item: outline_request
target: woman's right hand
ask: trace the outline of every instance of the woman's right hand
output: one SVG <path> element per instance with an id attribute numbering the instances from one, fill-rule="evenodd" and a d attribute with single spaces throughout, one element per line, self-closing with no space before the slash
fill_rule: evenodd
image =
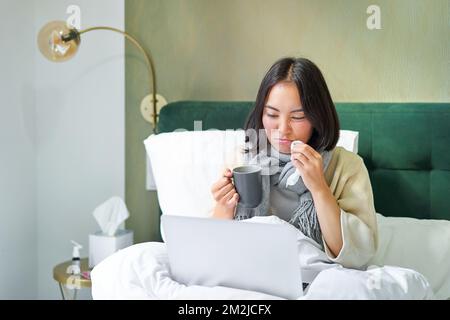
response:
<path id="1" fill-rule="evenodd" d="M 234 219 L 234 212 L 238 202 L 239 196 L 231 180 L 232 174 L 231 169 L 226 169 L 223 174 L 223 175 L 218 181 L 214 183 L 211 189 L 211 192 L 216 203 L 213 214 L 213 217 L 217 218 L 228 219 Z"/>

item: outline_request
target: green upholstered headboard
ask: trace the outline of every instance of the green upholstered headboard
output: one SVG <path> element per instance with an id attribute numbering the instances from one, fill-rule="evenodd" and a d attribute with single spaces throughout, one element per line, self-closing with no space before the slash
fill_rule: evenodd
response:
<path id="1" fill-rule="evenodd" d="M 335 103 L 342 129 L 359 131 L 359 154 L 364 160 L 369 172 L 373 190 L 376 211 L 386 216 L 397 216 L 427 219 L 450 219 L 450 103 Z M 158 128 L 159 132 L 170 132 L 180 128 L 194 131 L 194 121 L 202 120 L 202 130 L 214 128 L 222 130 L 242 128 L 253 102 L 178 101 L 167 105 L 161 110 Z"/>

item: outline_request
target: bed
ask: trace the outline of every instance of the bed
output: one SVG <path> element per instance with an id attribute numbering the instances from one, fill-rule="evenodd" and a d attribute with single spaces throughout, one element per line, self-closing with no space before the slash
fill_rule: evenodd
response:
<path id="1" fill-rule="evenodd" d="M 363 159 L 368 170 L 373 190 L 380 236 L 378 252 L 367 271 L 345 270 L 339 267 L 322 270 L 311 284 L 307 295 L 300 298 L 324 299 L 450 299 L 450 289 L 450 103 L 335 103 L 342 129 L 358 132 L 358 153 Z M 107 258 L 92 271 L 94 299 L 278 299 L 263 293 L 222 287 L 209 288 L 198 286 L 188 287 L 172 280 L 164 243 L 151 242 L 138 244 L 123 250 Z M 242 128 L 253 102 L 178 101 L 167 105 L 161 110 L 158 126 L 158 134 L 162 137 L 181 128 L 190 131 L 199 129 L 199 122 L 202 130 L 217 129 L 222 131 Z M 314 252 L 314 257 L 320 265 L 320 252 Z M 162 191 L 158 186 L 158 198 L 163 197 Z M 345 286 L 349 290 L 331 290 Z M 161 177 L 159 185 L 164 186 Z M 171 214 L 162 210 L 161 214 Z"/>

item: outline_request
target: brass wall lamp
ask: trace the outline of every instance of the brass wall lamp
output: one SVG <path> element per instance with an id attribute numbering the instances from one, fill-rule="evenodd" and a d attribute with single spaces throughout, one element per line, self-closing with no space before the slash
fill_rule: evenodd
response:
<path id="1" fill-rule="evenodd" d="M 53 62 L 63 62 L 72 58 L 77 52 L 81 42 L 81 35 L 88 32 L 96 30 L 106 30 L 121 34 L 140 50 L 145 59 L 149 72 L 149 81 L 151 78 L 150 94 L 143 99 L 141 103 L 141 113 L 146 120 L 152 123 L 153 127 L 153 132 L 156 133 L 157 123 L 159 111 L 163 106 L 167 104 L 166 100 L 161 95 L 157 94 L 157 89 L 156 76 L 154 64 L 150 54 L 146 51 L 136 39 L 129 34 L 125 32 L 115 28 L 104 26 L 93 27 L 82 30 L 77 30 L 76 28 L 69 26 L 63 21 L 51 21 L 42 27 L 38 35 L 38 46 L 41 53 L 49 60 Z"/>

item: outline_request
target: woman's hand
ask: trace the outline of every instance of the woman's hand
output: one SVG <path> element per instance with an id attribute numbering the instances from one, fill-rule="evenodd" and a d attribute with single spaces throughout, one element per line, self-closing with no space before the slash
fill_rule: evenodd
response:
<path id="1" fill-rule="evenodd" d="M 320 191 L 328 187 L 324 176 L 323 167 L 323 163 L 322 156 L 310 146 L 304 143 L 300 143 L 293 146 L 291 150 L 291 160 L 293 161 L 293 165 L 298 169 L 305 185 L 312 194 Z"/>
<path id="2" fill-rule="evenodd" d="M 226 169 L 223 174 L 223 177 L 219 179 L 216 183 L 214 183 L 211 189 L 211 192 L 216 203 L 216 207 L 214 208 L 213 217 L 217 218 L 228 219 L 234 219 L 234 212 L 238 202 L 239 196 L 231 180 L 232 174 L 231 169 Z"/>

